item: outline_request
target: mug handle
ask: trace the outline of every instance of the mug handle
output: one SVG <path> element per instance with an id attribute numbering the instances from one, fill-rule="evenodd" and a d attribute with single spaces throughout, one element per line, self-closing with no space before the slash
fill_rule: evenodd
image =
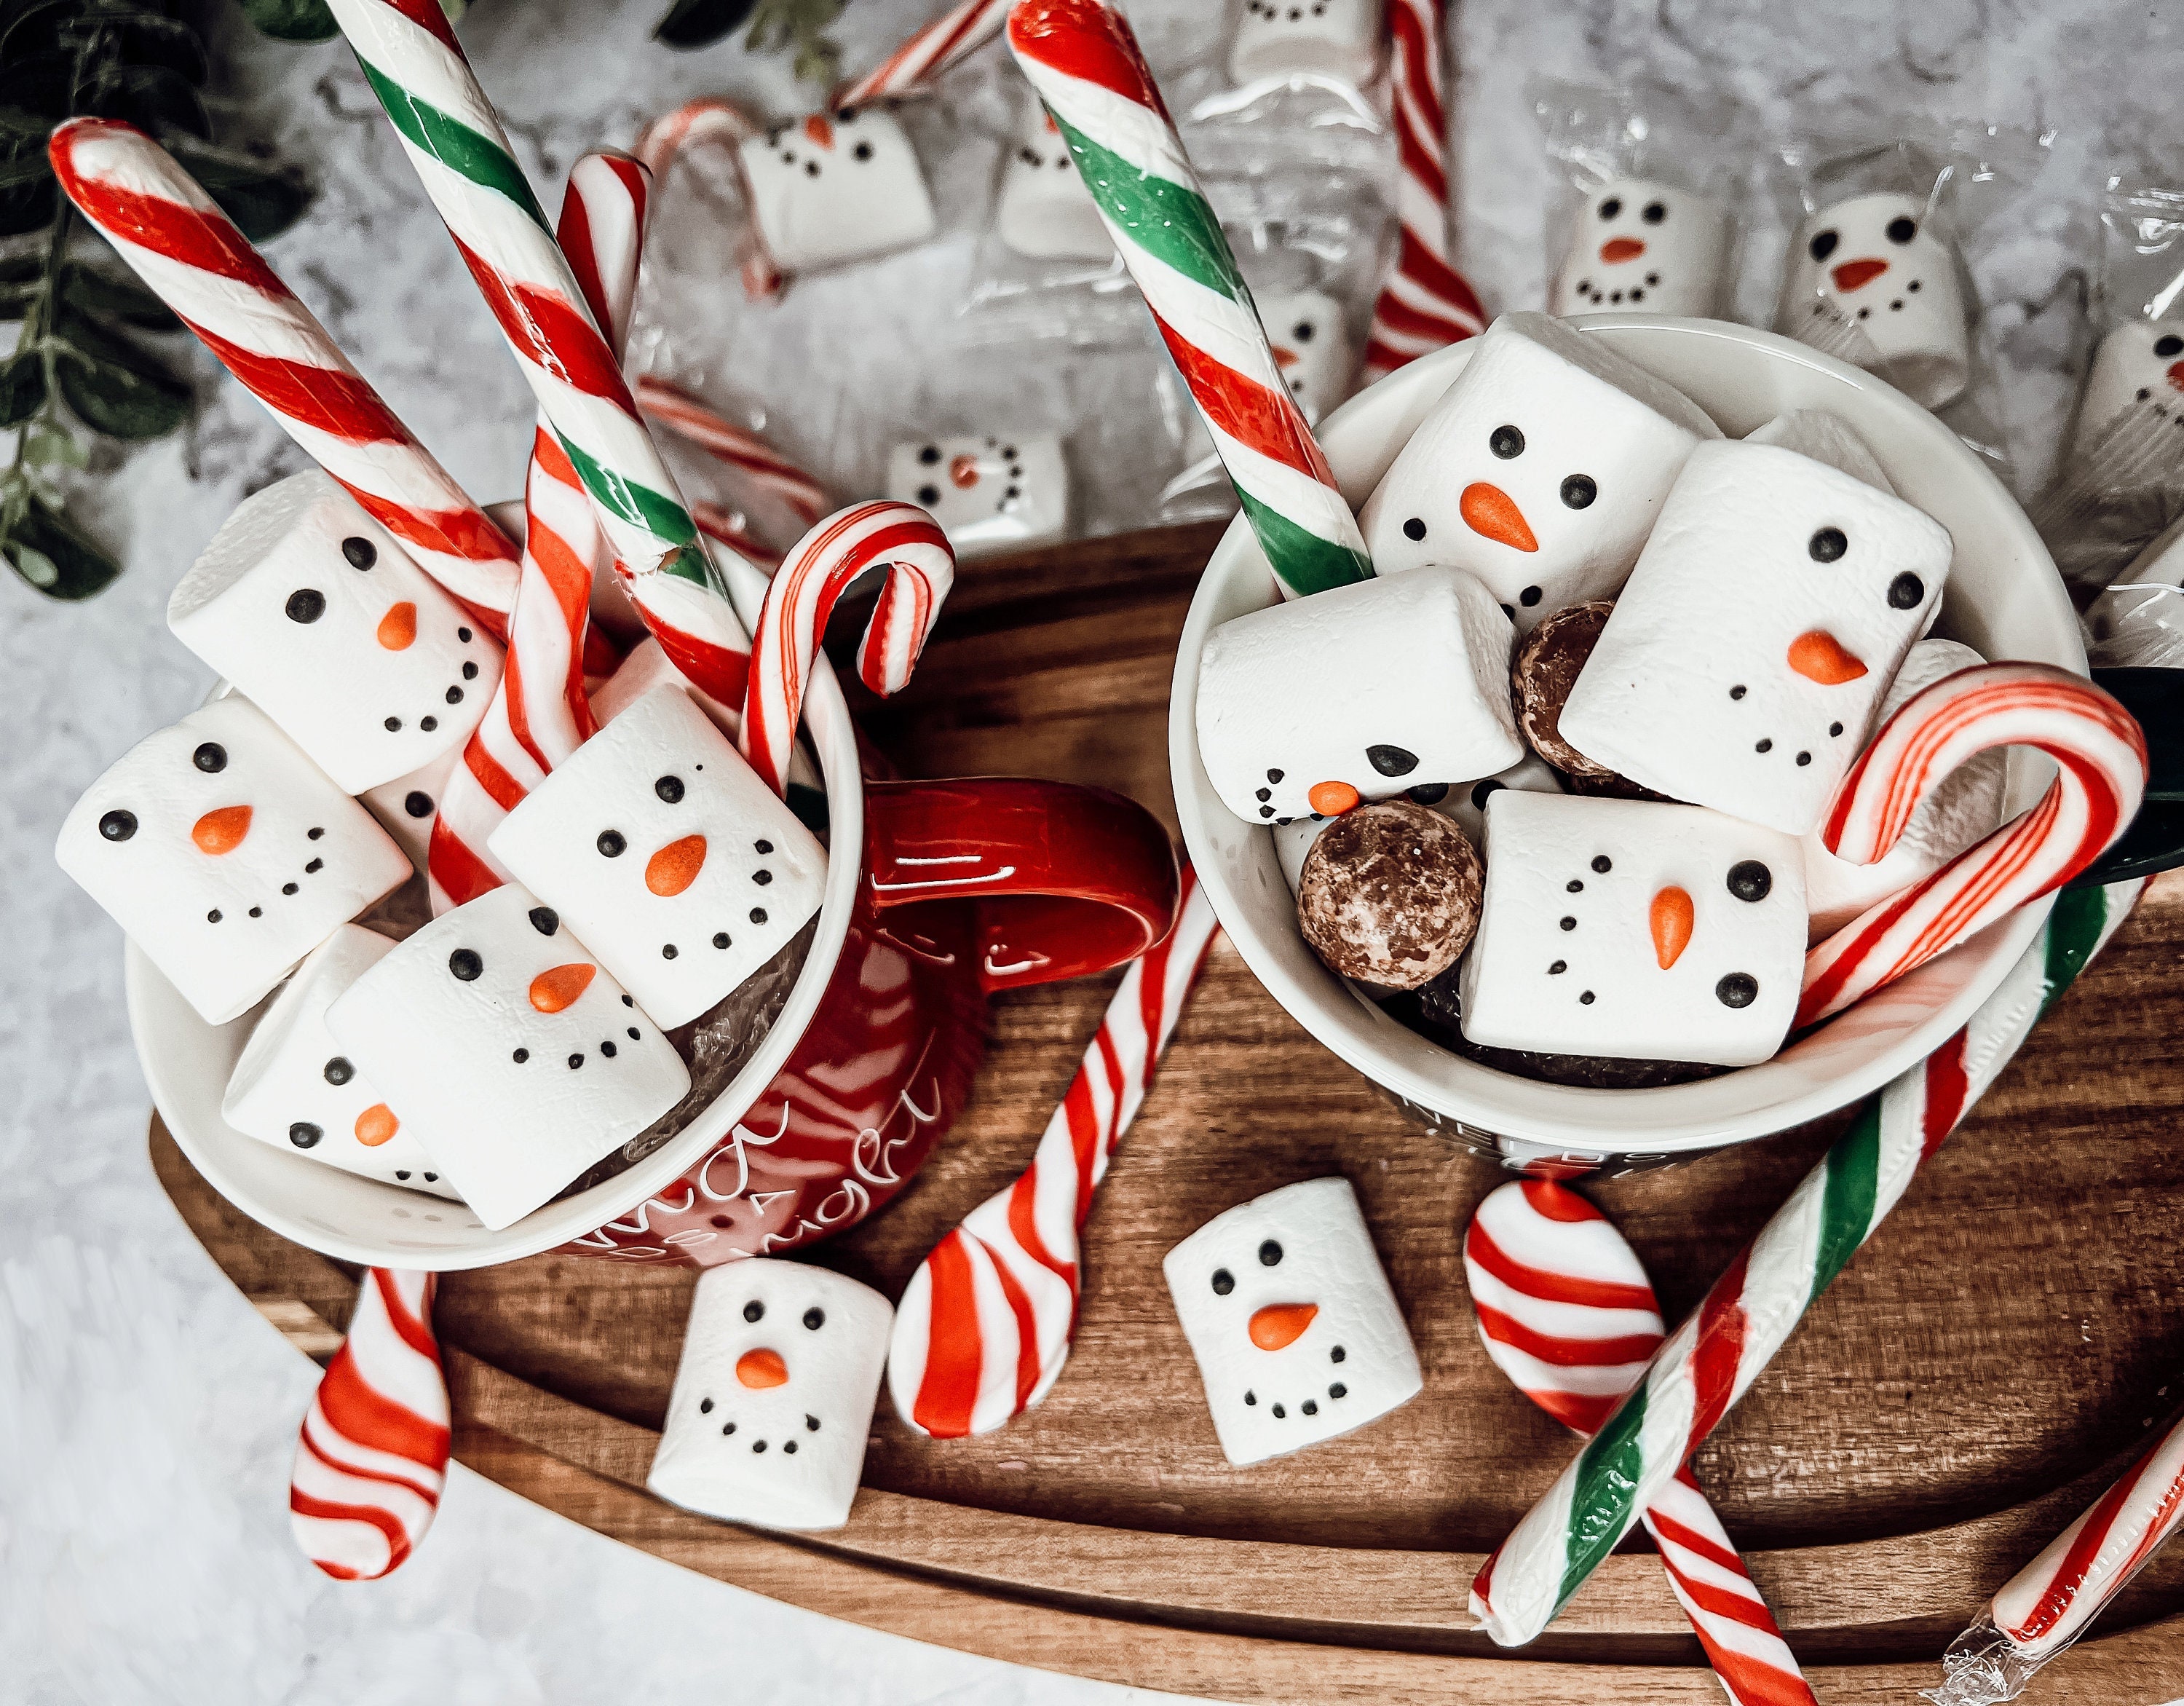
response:
<path id="1" fill-rule="evenodd" d="M 1045 779 L 975 778 L 939 781 L 870 781 L 866 787 L 867 893 L 875 908 L 887 909 L 928 901 L 971 900 L 979 903 L 980 985 L 988 993 L 1098 973 L 1137 957 L 1164 939 L 1174 925 L 1179 905 L 1178 869 L 1168 836 L 1158 820 L 1138 803 L 1106 789 Z"/>

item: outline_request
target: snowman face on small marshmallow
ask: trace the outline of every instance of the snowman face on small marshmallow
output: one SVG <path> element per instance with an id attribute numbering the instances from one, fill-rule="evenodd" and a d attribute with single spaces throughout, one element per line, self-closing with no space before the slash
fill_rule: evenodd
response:
<path id="1" fill-rule="evenodd" d="M 1240 85 L 1266 77 L 1316 73 L 1359 86 L 1370 81 L 1377 64 L 1381 11 L 1380 0 L 1243 0 L 1228 59 L 1232 78 Z"/>
<path id="2" fill-rule="evenodd" d="M 2177 431 L 2171 422 L 2184 416 L 2184 322 L 2133 321 L 2117 325 L 2104 336 L 2097 350 L 2084 387 L 2073 432 L 2073 449 L 2080 454 L 2092 449 L 2123 417 L 2134 412 L 2148 423 L 2141 432 Z M 2116 450 L 2124 454 L 2131 447 L 2120 443 Z"/>
<path id="3" fill-rule="evenodd" d="M 1035 109 L 1005 169 L 995 209 L 994 228 L 1003 243 L 1014 252 L 1034 259 L 1107 259 L 1113 254 L 1113 245 L 1095 203 L 1078 176 L 1075 162 L 1056 125 L 1042 107 Z"/>
<path id="4" fill-rule="evenodd" d="M 896 445 L 890 454 L 886 488 L 888 496 L 925 508 L 941 526 L 959 555 L 1050 543 L 1064 535 L 1068 506 L 1068 476 L 1061 442 L 1051 435 L 1003 432 L 931 438 Z"/>
<path id="5" fill-rule="evenodd" d="M 1962 392 L 1970 375 L 1968 333 L 1954 250 L 1935 231 L 1925 202 L 1890 192 L 1854 198 L 1808 217 L 1795 238 L 1783 329 L 1808 342 L 1831 348 L 1838 332 L 1847 351 L 1929 408 L 1942 406 Z"/>
<path id="6" fill-rule="evenodd" d="M 892 115 L 877 109 L 850 109 L 779 124 L 741 144 L 738 153 L 756 226 L 769 256 L 784 270 L 794 273 L 880 254 L 930 237 L 936 224 L 929 195 L 909 138 Z"/>
<path id="7" fill-rule="evenodd" d="M 1289 390 L 1309 422 L 1316 424 L 1323 415 L 1347 396 L 1353 375 L 1354 359 L 1339 302 L 1322 291 L 1310 290 L 1262 295 L 1256 303 L 1278 365 Z"/>
<path id="8" fill-rule="evenodd" d="M 1579 216 L 1567 254 L 1551 292 L 1550 311 L 1557 315 L 1638 311 L 1702 317 L 1714 313 L 1727 257 L 1728 220 L 1724 209 L 1706 197 L 1647 180 L 1622 178 L 1590 196 Z"/>

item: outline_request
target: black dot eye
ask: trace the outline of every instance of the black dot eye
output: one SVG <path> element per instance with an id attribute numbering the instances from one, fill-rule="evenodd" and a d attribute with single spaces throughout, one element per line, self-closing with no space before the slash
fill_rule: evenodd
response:
<path id="1" fill-rule="evenodd" d="M 1503 460 L 1513 460 L 1523 453 L 1526 441 L 1521 430 L 1513 425 L 1505 424 L 1496 427 L 1490 436 L 1490 449 L 1496 457 Z"/>
<path id="2" fill-rule="evenodd" d="M 826 1318 L 822 1309 L 814 1307 L 806 1310 L 802 1318 L 802 1324 L 809 1330 L 818 1330 L 823 1326 Z"/>
<path id="3" fill-rule="evenodd" d="M 1470 794 L 1470 801 L 1474 808 L 1484 811 L 1487 801 L 1494 793 L 1502 790 L 1507 785 L 1492 778 L 1487 778 L 1475 784 Z"/>
<path id="4" fill-rule="evenodd" d="M 1422 542 L 1426 536 L 1427 526 L 1423 519 L 1416 516 L 1407 519 L 1403 523 L 1401 530 L 1406 537 L 1414 542 Z"/>
<path id="5" fill-rule="evenodd" d="M 937 445 L 928 444 L 922 447 L 918 453 L 918 460 L 923 466 L 933 466 L 938 464 L 941 457 L 941 452 Z"/>
<path id="6" fill-rule="evenodd" d="M 1748 973 L 1733 973 L 1724 976 L 1718 982 L 1715 992 L 1718 999 L 1724 1006 L 1734 1009 L 1747 1007 L 1756 1000 L 1758 991 L 1758 981 Z"/>
<path id="7" fill-rule="evenodd" d="M 1591 477 L 1574 473 L 1563 482 L 1560 489 L 1561 499 L 1565 505 L 1574 510 L 1582 510 L 1589 506 L 1596 500 L 1597 494 L 1596 482 Z"/>
<path id="8" fill-rule="evenodd" d="M 1212 1288 L 1216 1295 L 1226 1296 L 1234 1291 L 1235 1282 L 1232 1273 L 1224 1268 L 1216 1270 L 1211 1279 Z"/>
<path id="9" fill-rule="evenodd" d="M 742 1313 L 746 1323 L 755 1323 L 760 1320 L 765 1313 L 765 1304 L 760 1301 L 754 1299 L 745 1304 Z"/>
<path id="10" fill-rule="evenodd" d="M 126 841 L 134 836 L 138 828 L 138 821 L 132 812 L 120 808 L 105 812 L 99 820 L 98 828 L 101 837 L 111 842 Z"/>
<path id="11" fill-rule="evenodd" d="M 328 1059 L 323 1069 L 323 1076 L 326 1083 L 337 1087 L 348 1084 L 354 1076 L 354 1064 L 345 1057 L 337 1056 Z"/>
<path id="12" fill-rule="evenodd" d="M 1401 747 L 1389 744 L 1374 744 L 1368 748 L 1366 755 L 1374 770 L 1381 775 L 1392 778 L 1409 773 L 1418 767 L 1419 761 L 1417 755 Z"/>
<path id="13" fill-rule="evenodd" d="M 324 1134 L 320 1126 L 307 1122 L 298 1122 L 291 1125 L 288 1130 L 289 1141 L 298 1149 L 308 1149 L 314 1146 L 322 1140 Z"/>
<path id="14" fill-rule="evenodd" d="M 1619 198 L 1611 197 L 1602 203 L 1599 209 L 1599 217 L 1604 220 L 1613 220 L 1619 215 L 1623 205 Z"/>
<path id="15" fill-rule="evenodd" d="M 1917 234 L 1918 227 L 1916 221 L 1910 217 L 1899 215 L 1886 226 L 1886 234 L 1892 242 L 1900 245 L 1910 243 Z"/>
<path id="16" fill-rule="evenodd" d="M 1641 217 L 1646 223 L 1657 226 L 1662 223 L 1665 218 L 1667 211 L 1665 204 L 1658 200 L 1647 203 L 1642 211 Z"/>
<path id="17" fill-rule="evenodd" d="M 2172 334 L 2164 336 L 2157 340 L 2153 347 L 2153 352 L 2157 357 L 2166 360 L 2184 353 L 2184 339 Z"/>
<path id="18" fill-rule="evenodd" d="M 369 540 L 359 536 L 351 536 L 343 539 L 341 548 L 343 557 L 354 567 L 360 571 L 367 571 L 375 566 L 377 558 L 376 547 Z"/>
<path id="19" fill-rule="evenodd" d="M 1612 861 L 1608 856 L 1596 856 L 1591 862 L 1592 870 L 1596 873 L 1606 874 L 1612 869 Z"/>
<path id="20" fill-rule="evenodd" d="M 1417 785 L 1406 790 L 1407 797 L 1418 803 L 1429 806 L 1437 805 L 1445 799 L 1449 790 L 1447 783 L 1428 783 Z"/>
<path id="21" fill-rule="evenodd" d="M 473 981 L 482 975 L 482 962 L 479 953 L 464 947 L 451 953 L 448 962 L 450 973 L 460 981 Z"/>
<path id="22" fill-rule="evenodd" d="M 1536 585 L 1525 587 L 1519 595 L 1519 604 L 1527 608 L 1535 607 L 1542 601 L 1543 589 Z"/>
<path id="23" fill-rule="evenodd" d="M 714 1408 L 713 1401 L 708 1397 L 700 1400 L 699 1410 L 701 1414 L 710 1414 Z"/>
<path id="24" fill-rule="evenodd" d="M 1888 603 L 1894 609 L 1906 610 L 1914 608 L 1924 599 L 1925 589 L 1922 580 L 1915 574 L 1907 571 L 1898 575 L 1891 583 L 1887 595 Z"/>
<path id="25" fill-rule="evenodd" d="M 221 772 L 227 766 L 228 757 L 226 749 L 217 743 L 205 742 L 198 746 L 192 753 L 192 763 L 198 771 L 209 774 Z"/>
<path id="26" fill-rule="evenodd" d="M 1734 865 L 1728 873 L 1727 884 L 1730 892 L 1741 900 L 1755 903 L 1763 900 L 1771 890 L 1771 872 L 1763 863 L 1755 861 L 1744 861 Z"/>
<path id="27" fill-rule="evenodd" d="M 853 150 L 854 158 L 861 161 L 866 161 L 872 159 L 873 150 L 872 145 L 868 142 L 861 141 Z"/>
<path id="28" fill-rule="evenodd" d="M 1290 333 L 1294 341 L 1303 343 L 1310 343 L 1316 335 L 1316 327 L 1312 321 L 1301 321 L 1292 326 Z"/>
<path id="29" fill-rule="evenodd" d="M 626 838 L 617 831 L 610 829 L 601 832 L 596 841 L 597 850 L 603 856 L 610 858 L 619 857 L 627 850 Z"/>
<path id="30" fill-rule="evenodd" d="M 559 927 L 558 913 L 549 907 L 540 906 L 530 910 L 527 916 L 532 925 L 541 935 L 549 937 L 555 934 Z"/>
<path id="31" fill-rule="evenodd" d="M 671 805 L 680 803 L 685 796 L 685 786 L 679 778 L 671 774 L 660 776 L 655 783 L 655 792 L 662 801 Z"/>
<path id="32" fill-rule="evenodd" d="M 938 505 L 941 494 L 939 488 L 935 485 L 928 483 L 920 486 L 917 494 L 918 502 L 922 506 L 929 509 Z"/>
<path id="33" fill-rule="evenodd" d="M 326 599 L 322 594 L 313 588 L 303 588 L 292 593 L 286 602 L 285 611 L 288 619 L 299 624 L 309 624 L 317 622 L 326 610 Z"/>
<path id="34" fill-rule="evenodd" d="M 1813 533 L 1808 543 L 1808 553 L 1813 560 L 1822 563 L 1831 563 L 1839 560 L 1845 555 L 1847 548 L 1847 538 L 1841 530 L 1833 527 L 1824 527 Z"/>
<path id="35" fill-rule="evenodd" d="M 1281 1245 L 1276 1240 L 1270 1239 L 1262 1242 L 1258 1250 L 1258 1260 L 1262 1266 L 1272 1267 L 1279 1264 L 1283 1258 L 1284 1252 Z"/>
<path id="36" fill-rule="evenodd" d="M 1836 251 L 1840 241 L 1838 233 L 1830 229 L 1816 233 L 1808 243 L 1808 254 L 1816 262 L 1824 261 Z"/>
<path id="37" fill-rule="evenodd" d="M 429 794 L 421 790 L 411 790 L 405 796 L 404 804 L 405 811 L 410 817 L 421 819 L 432 816 L 435 810 L 435 803 Z"/>

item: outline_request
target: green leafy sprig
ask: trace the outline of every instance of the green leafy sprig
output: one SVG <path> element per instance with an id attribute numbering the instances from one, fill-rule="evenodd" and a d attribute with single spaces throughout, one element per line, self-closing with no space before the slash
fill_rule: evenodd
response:
<path id="1" fill-rule="evenodd" d="M 744 44 L 747 52 L 771 53 L 793 50 L 794 75 L 801 81 L 830 87 L 838 79 L 841 49 L 827 31 L 844 9 L 845 0 L 677 0 L 655 31 L 657 38 L 672 47 L 694 48 L 711 45 L 749 21 Z"/>

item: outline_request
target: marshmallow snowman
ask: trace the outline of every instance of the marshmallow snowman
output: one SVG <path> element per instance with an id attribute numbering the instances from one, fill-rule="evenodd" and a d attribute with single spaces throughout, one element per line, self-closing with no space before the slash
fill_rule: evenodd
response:
<path id="1" fill-rule="evenodd" d="M 1561 736 L 1584 755 L 1657 793 L 1801 836 L 1814 827 L 1869 733 L 1877 705 L 1941 598 L 1953 549 L 1947 529 L 1914 507 L 1839 470 L 1778 446 L 1730 440 L 1702 447 L 1691 459 L 1560 716 Z"/>
<path id="2" fill-rule="evenodd" d="M 1563 789 L 1560 773 L 1529 751 L 1517 764 L 1490 778 L 1442 789 L 1430 786 L 1408 790 L 1410 796 L 1453 820 L 1476 847 L 1484 845 L 1485 805 L 1494 794 L 1507 787 L 1559 794 Z M 1315 812 L 1307 817 L 1271 827 L 1279 866 L 1293 895 L 1300 891 L 1303 863 L 1313 843 L 1334 818 Z"/>
<path id="3" fill-rule="evenodd" d="M 826 888 L 827 852 L 784 802 L 765 785 L 712 722 L 679 688 L 662 685 L 629 706 L 560 766 L 510 812 L 487 840 L 489 853 L 565 920 L 660 1025 L 679 1026 L 705 1013 L 783 949 L 818 910 Z"/>
<path id="4" fill-rule="evenodd" d="M 1437 566 L 1404 575 L 1376 577 L 1249 613 L 1222 625 L 1209 638 L 1201 656 L 1195 722 L 1202 763 L 1223 802 L 1241 819 L 1262 824 L 1342 812 L 1362 802 L 1499 772 L 1523 756 L 1507 683 L 1513 628 L 1480 581 L 1461 570 Z"/>
<path id="5" fill-rule="evenodd" d="M 1276 361 L 1289 390 L 1308 421 L 1314 424 L 1348 395 L 1355 371 L 1356 355 L 1349 338 L 1340 303 L 1323 291 L 1269 293 L 1257 298 L 1257 307 Z"/>
<path id="6" fill-rule="evenodd" d="M 914 149 L 899 122 L 884 110 L 866 108 L 815 114 L 780 124 L 741 144 L 738 152 L 755 225 L 766 253 L 782 270 L 793 274 L 881 254 L 925 240 L 937 228 L 934 211 Z"/>
<path id="7" fill-rule="evenodd" d="M 662 1438 L 646 1480 L 649 1490 L 677 1506 L 718 1519 L 799 1532 L 832 1530 L 846 1523 L 856 1491 L 888 1349 L 894 1312 L 884 1296 L 833 1271 L 778 1259 L 756 1258 L 710 1268 L 698 1281 Z"/>
<path id="8" fill-rule="evenodd" d="M 1524 633 L 1559 607 L 1615 595 L 1637 559 L 1671 484 L 1696 446 L 1721 433 L 1695 403 L 1592 337 L 1540 314 L 1504 314 L 1476 343 L 1463 370 L 1403 447 L 1362 510 L 1360 520 L 1376 573 L 1388 577 L 1431 562 L 1455 565 L 1478 576 Z"/>
<path id="9" fill-rule="evenodd" d="M 1066 532 L 1069 501 L 1069 477 L 1061 441 L 1052 434 L 1004 432 L 935 438 L 897 444 L 891 452 L 886 481 L 887 496 L 925 508 L 942 527 L 957 555 L 967 557 L 1001 549 L 1032 547 L 1059 541 Z"/>
<path id="10" fill-rule="evenodd" d="M 462 759 L 462 749 L 457 746 L 418 770 L 360 793 L 357 799 L 402 849 L 419 873 L 428 872 L 430 843 L 437 813 L 454 767 Z"/>
<path id="11" fill-rule="evenodd" d="M 1932 226 L 1925 201 L 1900 193 L 1883 192 L 1852 198 L 1807 217 L 1792 243 L 1781 330 L 1807 343 L 1834 351 L 1872 371 L 1928 408 L 1940 408 L 1963 393 L 1970 376 L 1969 332 L 1955 249 Z"/>
<path id="12" fill-rule="evenodd" d="M 229 1125 L 277 1148 L 373 1179 L 452 1199 L 458 1195 L 413 1134 L 333 1039 L 325 1024 L 326 1010 L 355 979 L 395 948 L 393 939 L 357 925 L 344 924 L 305 960 L 261 1017 L 234 1069 L 222 1101 L 221 1115 Z"/>
<path id="13" fill-rule="evenodd" d="M 176 587 L 168 604 L 168 625 L 187 647 L 252 700 L 348 794 L 362 794 L 459 750 L 482 718 L 502 674 L 503 650 L 330 476 L 315 469 L 275 483 L 240 505 Z"/>
<path id="14" fill-rule="evenodd" d="M 1290 1185 L 1222 1213 L 1168 1252 L 1162 1263 L 1181 1325 L 1198 1364 L 1221 1449 L 1232 1464 L 1251 1464 L 1353 1431 L 1407 1402 L 1424 1388 L 1413 1345 L 1348 1180 L 1334 1176 Z"/>
<path id="15" fill-rule="evenodd" d="M 1228 70 L 1237 84 L 1297 74 L 1323 74 L 1360 87 L 1371 81 L 1376 68 L 1382 31 L 1380 0 L 1245 0 L 1230 48 Z"/>
<path id="16" fill-rule="evenodd" d="M 2096 351 L 2082 390 L 2072 432 L 2072 452 L 2081 455 L 2092 449 L 2117 421 L 2135 409 L 2142 409 L 2149 420 L 2166 426 L 2184 405 L 2184 322 L 2137 320 L 2121 323 L 2105 334 Z"/>
<path id="17" fill-rule="evenodd" d="M 1510 790 L 1496 793 L 1486 806 L 1486 879 L 1479 931 L 1458 973 L 1462 1034 L 1474 1044 L 1542 1052 L 1739 1066 L 1767 1061 L 1780 1049 L 1797 1008 L 1807 934 L 1802 857 L 1796 840 L 1756 825 L 1694 806 Z"/>
<path id="18" fill-rule="evenodd" d="M 1037 105 L 1004 169 L 994 213 L 994 229 L 1006 247 L 1030 259 L 1103 260 L 1114 255 L 1113 245 L 1094 199 L 1079 178 L 1074 160 L 1050 115 Z"/>
<path id="19" fill-rule="evenodd" d="M 547 1201 L 585 1169 L 669 1112 L 691 1087 L 687 1068 L 656 1025 L 563 926 L 556 913 L 513 882 L 438 917 L 367 968 L 326 1009 L 325 1025 L 348 1058 L 375 1083 L 488 1229 L 503 1229 Z"/>
<path id="20" fill-rule="evenodd" d="M 138 744 L 94 782 L 64 820 L 54 850 L 58 865 L 105 909 L 207 1023 L 225 1023 L 254 1005 L 338 927 L 408 880 L 413 869 L 399 847 L 253 703 L 233 694 L 214 701 Z"/>
<path id="21" fill-rule="evenodd" d="M 1705 196 L 1650 180 L 1624 177 L 1590 194 L 1571 233 L 1569 245 L 1549 292 L 1549 313 L 1563 316 L 1604 312 L 1641 312 L 1704 317 L 1715 315 L 1726 279 L 1730 243 L 1730 218 L 1724 206 Z"/>

